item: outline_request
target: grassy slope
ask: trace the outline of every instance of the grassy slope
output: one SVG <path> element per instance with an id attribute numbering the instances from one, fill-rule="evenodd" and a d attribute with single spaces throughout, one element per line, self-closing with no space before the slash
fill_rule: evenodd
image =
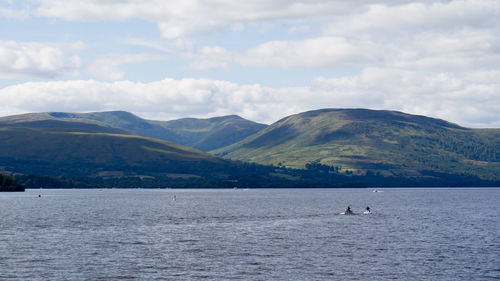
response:
<path id="1" fill-rule="evenodd" d="M 158 121 L 146 120 L 127 112 L 121 111 L 109 111 L 111 112 L 77 113 L 68 113 L 58 112 L 29 114 L 5 117 L 0 119 L 0 123 L 12 123 L 32 121 L 51 120 L 71 121 L 82 123 L 91 123 L 106 127 L 116 128 L 137 135 L 165 140 L 182 145 L 192 147 L 204 151 L 208 151 L 229 145 L 239 141 L 263 129 L 266 125 L 253 122 L 234 115 L 204 119 L 187 118 L 169 121 Z"/>
<path id="2" fill-rule="evenodd" d="M 8 170 L 14 168 L 15 172 L 54 175 L 69 175 L 94 176 L 111 171 L 123 174 L 148 173 L 154 172 L 165 173 L 190 173 L 205 165 L 209 169 L 222 169 L 225 162 L 221 159 L 194 149 L 177 145 L 169 142 L 127 134 L 115 129 L 102 127 L 91 124 L 51 120 L 47 121 L 38 121 L 0 127 L 0 152 L 1 166 Z"/>
<path id="3" fill-rule="evenodd" d="M 112 187 L 205 187 L 209 188 L 232 187 L 329 187 L 351 185 L 351 178 L 334 175 L 324 175 L 304 172 L 300 173 L 280 168 L 268 167 L 254 164 L 233 162 L 200 151 L 161 140 L 128 134 L 118 129 L 102 127 L 92 123 L 82 123 L 56 120 L 35 119 L 28 122 L 0 123 L 0 173 L 16 174 L 18 180 L 30 188 L 44 187 L 65 188 L 79 187 L 86 188 L 99 186 Z M 355 181 L 355 187 L 360 185 Z"/>
<path id="4" fill-rule="evenodd" d="M 385 175 L 421 176 L 425 170 L 448 173 L 461 173 L 477 175 L 487 179 L 500 180 L 500 129 L 467 129 L 442 120 L 390 111 L 377 111 L 358 109 L 326 109 L 294 115 L 283 119 L 254 135 L 240 142 L 212 152 L 228 158 L 267 164 L 279 164 L 290 167 L 303 168 L 306 164 L 315 162 L 331 166 L 341 167 L 346 171 L 363 174 L 368 170 Z"/>
<path id="5" fill-rule="evenodd" d="M 181 144 L 199 149 L 204 151 L 208 151 L 233 144 L 265 128 L 267 126 L 247 120 L 235 115 L 204 119 L 186 118 L 170 121 L 162 122 L 158 122 L 161 126 L 175 132 L 182 140 Z"/>

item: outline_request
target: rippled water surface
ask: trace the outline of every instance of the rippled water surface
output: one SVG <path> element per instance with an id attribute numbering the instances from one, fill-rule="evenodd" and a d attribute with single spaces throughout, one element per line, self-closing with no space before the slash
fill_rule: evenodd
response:
<path id="1" fill-rule="evenodd" d="M 368 189 L 220 190 L 45 190 L 29 190 L 24 193 L 0 193 L 0 280 L 194 280 L 198 279 L 221 280 L 488 280 L 500 280 L 500 189 L 388 189 L 375 193 Z M 370 215 L 339 215 L 349 203 L 355 213 L 361 213 L 367 203 L 374 212 Z"/>

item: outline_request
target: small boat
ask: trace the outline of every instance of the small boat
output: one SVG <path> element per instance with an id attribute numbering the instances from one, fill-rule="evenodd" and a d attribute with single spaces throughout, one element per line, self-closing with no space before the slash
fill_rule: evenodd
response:
<path id="1" fill-rule="evenodd" d="M 354 215 L 354 214 L 351 209 L 349 205 L 346 210 L 342 213 L 340 214 L 345 215 Z"/>
<path id="2" fill-rule="evenodd" d="M 174 201 L 176 201 L 176 196 L 174 195 L 172 199 Z"/>

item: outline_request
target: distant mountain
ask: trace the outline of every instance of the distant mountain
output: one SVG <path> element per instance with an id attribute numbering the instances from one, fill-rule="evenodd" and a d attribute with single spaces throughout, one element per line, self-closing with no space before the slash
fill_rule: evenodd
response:
<path id="1" fill-rule="evenodd" d="M 195 148 L 204 151 L 214 150 L 237 142 L 265 128 L 266 125 L 253 122 L 234 115 L 204 119 L 187 118 L 169 121 L 156 121 L 143 119 L 133 114 L 122 111 L 110 111 L 108 112 L 80 113 L 69 113 L 59 112 L 27 114 L 0 118 L 0 123 L 9 124 L 22 122 L 50 120 L 75 121 L 81 123 L 85 123 L 96 124 L 103 127 L 108 127 L 121 130 L 136 135 L 166 140 L 174 143 Z"/>
<path id="2" fill-rule="evenodd" d="M 208 165 L 222 165 L 226 161 L 216 157 L 191 148 L 181 146 L 168 142 L 129 134 L 117 129 L 99 126 L 94 124 L 53 120 L 40 120 L 13 124 L 8 126 L 0 126 L 0 162 L 4 169 L 11 170 L 17 172 L 50 175 L 95 176 L 118 172 L 124 175 L 133 175 L 142 172 L 174 172 L 184 166 L 186 171 L 191 169 L 195 163 L 202 162 Z"/>
<path id="3" fill-rule="evenodd" d="M 231 187 L 302 187 L 321 186 L 326 187 L 341 186 L 349 183 L 351 179 L 337 175 L 327 176 L 296 172 L 280 168 L 230 161 L 201 151 L 162 140 L 134 135 L 119 129 L 104 126 L 76 118 L 52 119 L 29 114 L 30 118 L 11 118 L 0 123 L 0 174 L 16 174 L 16 180 L 30 188 L 37 187 L 73 187 L 86 188 L 102 186 L 109 187 L 208 187 L 212 188 Z"/>
<path id="4" fill-rule="evenodd" d="M 468 129 L 442 120 L 392 111 L 381 111 L 361 109 L 324 109 L 289 116 L 273 124 L 261 131 L 233 145 L 212 151 L 217 155 L 232 159 L 297 168 L 315 167 L 330 168 L 345 174 L 366 175 L 378 175 L 392 177 L 410 177 L 431 178 L 443 174 L 450 174 L 476 177 L 489 180 L 500 181 L 500 129 Z"/>
<path id="5" fill-rule="evenodd" d="M 164 122 L 158 121 L 151 122 L 159 125 L 167 130 L 175 132 L 178 138 L 170 141 L 187 146 L 193 147 L 204 151 L 208 151 L 230 145 L 239 141 L 267 127 L 267 125 L 262 124 L 247 120 L 235 115 L 228 115 L 230 116 L 217 117 L 205 119 L 186 118 Z"/>
<path id="6" fill-rule="evenodd" d="M 71 186 L 77 177 L 84 181 L 74 185 L 79 187 L 113 183 L 122 186 L 228 187 L 235 186 L 285 187 L 384 186 L 491 186 L 500 184 L 500 129 L 468 129 L 443 120 L 391 111 L 359 109 L 323 109 L 289 116 L 269 126 L 256 123 L 234 116 L 199 119 L 186 118 L 167 122 L 146 120 L 122 111 L 80 114 L 55 112 L 18 115 L 0 118 L 0 173 L 32 175 L 39 177 L 59 177 L 50 180 L 48 185 Z M 210 154 L 160 139 L 160 137 L 207 150 L 214 148 Z M 29 187 L 39 185 L 41 180 L 24 177 L 19 182 Z"/>

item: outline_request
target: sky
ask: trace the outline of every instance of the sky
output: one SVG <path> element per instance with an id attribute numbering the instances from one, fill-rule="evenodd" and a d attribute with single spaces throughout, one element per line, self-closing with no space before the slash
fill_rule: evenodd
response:
<path id="1" fill-rule="evenodd" d="M 258 0 L 250 1 L 214 0 L 0 0 L 0 116 L 34 112 L 81 112 L 125 110 L 147 119 L 169 120 L 187 117 L 205 118 L 233 114 L 258 122 L 269 124 L 289 115 L 320 108 L 362 108 L 392 110 L 444 119 L 463 126 L 479 128 L 489 127 L 500 128 L 500 0 L 300 0 Z"/>

